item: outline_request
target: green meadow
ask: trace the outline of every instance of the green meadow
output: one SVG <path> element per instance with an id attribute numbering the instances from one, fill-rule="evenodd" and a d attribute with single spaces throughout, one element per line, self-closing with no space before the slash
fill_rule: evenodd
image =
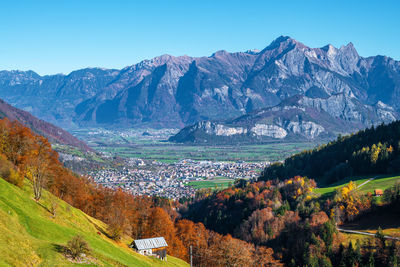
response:
<path id="1" fill-rule="evenodd" d="M 172 163 L 184 159 L 220 161 L 246 161 L 250 162 L 279 161 L 293 154 L 312 147 L 315 145 L 311 143 L 275 143 L 255 145 L 243 145 L 229 146 L 225 145 L 215 146 L 206 146 L 166 143 L 168 142 L 157 142 L 155 143 L 138 143 L 116 144 L 100 144 L 96 147 L 99 151 L 108 152 L 114 155 L 131 158 L 140 158 L 150 160 L 155 160 L 167 163 Z"/>
<path id="2" fill-rule="evenodd" d="M 188 185 L 198 189 L 204 188 L 219 189 L 223 189 L 227 188 L 234 183 L 234 179 L 230 179 L 225 177 L 216 177 L 212 179 L 205 179 L 201 181 L 192 181 L 188 183 Z"/>
<path id="3" fill-rule="evenodd" d="M 369 192 L 374 193 L 374 189 L 380 189 L 384 190 L 394 185 L 395 183 L 400 182 L 400 176 L 387 175 L 389 176 L 378 176 L 356 177 L 350 177 L 343 180 L 337 183 L 327 187 L 319 188 L 315 189 L 314 192 L 322 196 L 327 196 L 334 193 L 335 190 L 346 185 L 351 181 L 352 181 L 358 186 L 362 185 L 362 186 L 357 189 L 359 191 L 365 193 Z M 370 181 L 363 185 L 361 184 L 375 177 L 375 179 Z"/>

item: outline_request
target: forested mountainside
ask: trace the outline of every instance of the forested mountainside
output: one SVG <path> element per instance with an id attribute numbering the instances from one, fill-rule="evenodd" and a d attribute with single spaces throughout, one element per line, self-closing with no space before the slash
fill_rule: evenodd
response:
<path id="1" fill-rule="evenodd" d="M 0 119 L 7 118 L 12 121 L 17 121 L 33 130 L 36 134 L 42 135 L 49 139 L 50 142 L 76 147 L 85 150 L 91 149 L 82 141 L 73 136 L 66 131 L 60 128 L 49 123 L 39 119 L 33 116 L 27 112 L 13 107 L 7 103 L 0 99 Z"/>
<path id="2" fill-rule="evenodd" d="M 319 129 L 327 127 L 326 133 L 333 131 L 328 126 L 310 119 L 316 110 L 332 117 L 338 127 L 347 120 L 365 127 L 378 120 L 383 121 L 396 119 L 399 109 L 400 63 L 386 56 L 360 57 L 351 43 L 338 49 L 330 45 L 320 48 L 311 48 L 291 38 L 282 36 L 260 51 L 250 51 L 233 53 L 219 51 L 208 57 L 197 58 L 186 56 L 177 57 L 165 55 L 130 66 L 121 70 L 93 69 L 86 69 L 75 71 L 67 75 L 53 75 L 41 76 L 31 71 L 0 71 L 0 96 L 11 104 L 28 111 L 40 118 L 58 125 L 70 127 L 77 125 L 110 125 L 124 127 L 141 124 L 156 127 L 180 127 L 206 120 L 218 120 L 237 117 L 259 109 L 276 106 L 286 99 L 295 95 L 306 96 L 301 105 L 312 108 L 304 110 L 307 121 L 295 116 L 284 122 L 287 112 L 283 113 L 281 122 L 279 111 L 271 111 L 273 119 L 269 122 L 271 130 L 259 130 L 272 135 L 278 126 L 288 133 L 299 131 L 294 129 L 306 129 L 300 134 L 309 135 L 310 128 Z M 290 123 L 300 126 L 287 128 Z M 336 132 L 343 131 L 339 127 Z M 318 124 L 311 127 L 311 123 Z"/>
<path id="3" fill-rule="evenodd" d="M 132 239 L 162 236 L 166 239 L 168 246 L 168 254 L 189 261 L 189 247 L 193 245 L 193 261 L 196 266 L 271 266 L 280 266 L 280 262 L 274 258 L 273 249 L 263 246 L 259 246 L 234 238 L 229 235 L 224 236 L 205 228 L 203 224 L 181 219 L 175 209 L 178 204 L 171 200 L 147 196 L 139 197 L 123 191 L 105 188 L 84 177 L 74 174 L 59 162 L 57 152 L 53 151 L 47 139 L 34 133 L 16 121 L 11 122 L 7 119 L 1 119 L 0 124 L 0 193 L 0 214 L 4 215 L 0 221 L 0 228 L 7 231 L 0 231 L 0 242 L 9 245 L 0 247 L 0 261 L 9 265 L 22 264 L 34 265 L 45 264 L 67 264 L 68 260 L 64 258 L 64 246 L 70 246 L 64 243 L 75 234 L 81 234 L 93 248 L 88 260 L 93 264 L 124 265 L 133 266 L 162 265 L 162 262 L 144 258 L 134 253 L 127 247 Z M 22 259 L 14 256 L 21 255 L 21 247 L 14 244 L 20 244 L 24 249 L 24 254 L 28 256 Z M 171 265 L 184 266 L 183 262 L 173 258 Z M 13 185 L 4 185 L 5 181 Z M 12 226 L 3 225 L 12 222 Z M 14 242 L 9 240 L 15 236 Z"/>
<path id="4" fill-rule="evenodd" d="M 362 175 L 387 174 L 400 172 L 400 121 L 396 121 L 386 125 L 381 125 L 362 130 L 355 134 L 339 137 L 334 141 L 311 150 L 296 154 L 288 158 L 282 163 L 275 163 L 265 169 L 259 179 L 264 181 L 276 179 L 283 180 L 298 175 L 306 176 L 315 180 L 320 185 L 324 185 L 331 184 L 349 176 Z"/>

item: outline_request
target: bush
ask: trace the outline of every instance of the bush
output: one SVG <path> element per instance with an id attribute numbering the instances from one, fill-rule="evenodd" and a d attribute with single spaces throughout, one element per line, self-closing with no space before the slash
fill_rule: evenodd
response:
<path id="1" fill-rule="evenodd" d="M 66 252 L 74 259 L 78 258 L 80 255 L 85 253 L 86 254 L 90 252 L 90 248 L 88 244 L 83 238 L 82 236 L 78 235 L 76 235 L 67 243 Z"/>
<path id="2" fill-rule="evenodd" d="M 10 161 L 9 162 L 5 156 L 0 154 L 0 177 L 7 181 L 8 182 L 17 186 L 21 188 L 23 185 L 24 178 L 15 170 L 13 165 Z"/>

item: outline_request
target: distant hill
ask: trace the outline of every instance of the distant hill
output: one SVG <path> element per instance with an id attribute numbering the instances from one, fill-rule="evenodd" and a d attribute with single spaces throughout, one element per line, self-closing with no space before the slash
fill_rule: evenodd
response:
<path id="1" fill-rule="evenodd" d="M 302 141 L 320 139 L 333 139 L 339 134 L 351 133 L 357 130 L 384 122 L 388 123 L 392 121 L 400 118 L 400 114 L 392 108 L 380 102 L 373 105 L 367 105 L 362 103 L 353 97 L 349 97 L 344 94 L 339 94 L 324 98 L 311 98 L 303 95 L 299 95 L 286 99 L 276 106 L 255 111 L 237 118 L 224 121 L 203 121 L 184 128 L 169 140 L 174 142 L 206 144 L 225 143 L 231 144 L 238 143 L 252 143 L 274 141 Z"/>
<path id="2" fill-rule="evenodd" d="M 0 71 L 0 97 L 17 107 L 31 112 L 33 115 L 62 127 L 73 127 L 78 125 L 131 127 L 139 125 L 153 127 L 183 127 L 202 121 L 224 120 L 241 116 L 260 109 L 273 107 L 296 95 L 305 96 L 331 108 L 340 103 L 348 115 L 360 109 L 370 109 L 377 105 L 384 107 L 384 113 L 392 109 L 398 113 L 400 109 L 400 62 L 385 56 L 360 57 L 352 43 L 338 48 L 329 45 L 319 48 L 311 48 L 287 36 L 281 36 L 260 51 L 230 52 L 218 51 L 210 56 L 198 57 L 163 55 L 119 70 L 94 68 L 78 70 L 66 75 L 61 74 L 41 76 L 32 71 Z M 363 124 L 364 113 L 359 118 L 352 116 Z M 358 107 L 346 106 L 347 103 L 354 103 Z M 385 114 L 379 114 L 378 118 L 387 118 Z M 314 115 L 306 110 L 307 116 Z M 342 98 L 335 97 L 342 94 Z M 334 123 L 340 124 L 340 120 Z"/>
<path id="3" fill-rule="evenodd" d="M 0 99 L 0 119 L 5 117 L 12 121 L 15 120 L 19 122 L 25 126 L 31 128 L 35 132 L 48 138 L 52 142 L 71 146 L 86 150 L 91 149 L 82 141 L 81 141 L 66 131 L 60 128 L 49 123 L 39 119 L 33 116 L 27 112 L 13 107 L 7 103 Z"/>

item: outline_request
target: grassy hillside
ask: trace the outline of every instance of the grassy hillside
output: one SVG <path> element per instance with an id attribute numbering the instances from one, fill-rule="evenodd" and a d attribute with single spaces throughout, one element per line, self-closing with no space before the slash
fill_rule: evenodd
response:
<path id="1" fill-rule="evenodd" d="M 360 191 L 365 193 L 369 192 L 373 193 L 374 191 L 374 189 L 380 189 L 384 190 L 392 186 L 397 182 L 400 182 L 400 176 L 381 176 L 371 181 L 363 186 L 359 189 Z"/>
<path id="2" fill-rule="evenodd" d="M 118 244 L 102 234 L 98 236 L 97 232 L 106 232 L 106 225 L 76 209 L 45 191 L 39 204 L 33 200 L 31 187 L 27 181 L 23 191 L 0 178 L 0 266 L 127 266 L 187 266 L 188 264 L 181 260 L 169 256 L 167 262 L 163 262 L 157 259 L 146 257 L 135 253 L 127 246 L 131 240 L 125 236 Z M 71 238 L 78 234 L 82 235 L 89 244 L 92 250 L 93 264 L 74 264 L 66 259 L 60 251 Z M 54 219 L 48 209 L 53 198 L 58 204 L 57 215 Z"/>
<path id="3" fill-rule="evenodd" d="M 374 189 L 380 189 L 384 190 L 392 186 L 397 182 L 400 182 L 400 176 L 385 175 L 387 176 L 376 176 L 354 177 L 350 177 L 343 180 L 332 185 L 327 187 L 318 188 L 314 191 L 317 193 L 322 195 L 320 196 L 328 196 L 332 194 L 337 189 L 346 185 L 352 180 L 357 186 L 363 185 L 357 189 L 360 190 L 358 191 L 365 193 L 369 192 L 374 193 Z M 370 178 L 374 178 L 372 181 L 367 182 Z M 365 183 L 364 185 L 361 184 Z"/>

